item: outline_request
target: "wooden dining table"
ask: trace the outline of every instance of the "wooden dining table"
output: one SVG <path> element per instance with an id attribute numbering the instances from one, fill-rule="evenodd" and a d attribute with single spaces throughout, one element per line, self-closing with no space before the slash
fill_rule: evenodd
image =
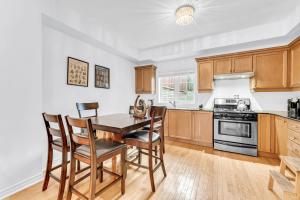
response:
<path id="1" fill-rule="evenodd" d="M 92 124 L 94 129 L 113 133 L 114 134 L 118 137 L 122 137 L 126 135 L 127 133 L 131 131 L 136 130 L 150 124 L 151 123 L 151 119 L 150 117 L 140 118 L 133 117 L 133 115 L 129 114 L 121 113 L 116 114 L 104 115 L 100 116 L 91 118 Z"/>

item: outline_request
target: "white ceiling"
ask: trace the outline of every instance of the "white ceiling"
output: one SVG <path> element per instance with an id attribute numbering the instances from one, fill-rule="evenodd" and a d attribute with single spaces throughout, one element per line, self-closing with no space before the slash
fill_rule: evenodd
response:
<path id="1" fill-rule="evenodd" d="M 66 0 L 65 3 L 86 19 L 112 31 L 116 33 L 132 46 L 140 50 L 198 37 L 232 31 L 280 20 L 286 17 L 296 6 L 300 4 L 300 0 Z M 175 23 L 175 18 L 174 13 L 177 7 L 187 3 L 192 4 L 196 8 L 195 19 L 195 23 L 188 26 L 180 26 Z"/>

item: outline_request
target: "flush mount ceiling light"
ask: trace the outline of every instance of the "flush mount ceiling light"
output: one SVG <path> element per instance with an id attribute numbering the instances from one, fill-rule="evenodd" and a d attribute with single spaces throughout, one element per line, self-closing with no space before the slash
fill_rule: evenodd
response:
<path id="1" fill-rule="evenodd" d="M 189 5 L 183 5 L 178 8 L 177 8 L 175 13 L 176 19 L 176 23 L 183 26 L 191 24 L 193 22 L 193 18 L 195 10 L 195 8 L 193 6 Z"/>

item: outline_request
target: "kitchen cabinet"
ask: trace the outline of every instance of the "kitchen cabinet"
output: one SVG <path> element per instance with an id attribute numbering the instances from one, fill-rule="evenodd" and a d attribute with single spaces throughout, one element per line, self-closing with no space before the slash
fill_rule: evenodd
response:
<path id="1" fill-rule="evenodd" d="M 232 65 L 233 69 L 233 73 L 240 73 L 249 72 L 253 72 L 253 63 L 252 59 L 253 59 L 252 55 L 246 55 L 244 56 L 238 56 L 233 58 Z"/>
<path id="2" fill-rule="evenodd" d="M 232 73 L 232 59 L 230 58 L 224 58 L 220 59 L 215 59 L 213 62 L 214 71 L 214 75 L 223 74 L 228 74 Z"/>
<path id="3" fill-rule="evenodd" d="M 135 67 L 135 85 L 136 93 L 139 94 L 154 94 L 155 92 L 156 84 L 155 86 L 156 80 L 156 67 L 152 65 L 146 65 L 148 66 L 143 66 Z"/>
<path id="4" fill-rule="evenodd" d="M 299 41 L 295 43 L 291 46 L 290 55 L 290 87 L 293 88 L 300 88 L 300 41 Z"/>
<path id="5" fill-rule="evenodd" d="M 211 91 L 213 88 L 213 61 L 209 60 L 211 61 L 199 61 L 198 64 L 198 72 L 197 70 L 198 78 L 198 92 L 204 92 Z"/>
<path id="6" fill-rule="evenodd" d="M 262 154 L 266 153 L 269 154 L 275 154 L 276 152 L 276 140 L 274 128 L 274 120 L 275 116 L 274 115 L 266 114 L 258 114 L 258 147 L 259 155 Z"/>
<path id="7" fill-rule="evenodd" d="M 192 133 L 193 131 L 192 139 L 195 143 L 196 142 L 201 145 L 206 146 L 212 147 L 213 145 L 213 113 L 211 112 L 198 111 L 194 111 L 192 114 L 192 129 L 193 127 Z"/>
<path id="8" fill-rule="evenodd" d="M 180 110 L 171 110 L 173 109 L 167 111 L 168 115 L 166 118 L 165 122 L 167 125 L 165 124 L 165 135 L 170 139 L 188 143 L 211 147 L 213 146 L 213 112 L 202 111 Z M 166 135 L 166 132 L 168 132 L 168 135 Z"/>
<path id="9" fill-rule="evenodd" d="M 190 140 L 192 139 L 192 112 L 187 110 L 169 110 L 168 113 L 168 122 L 169 122 L 168 126 L 169 128 L 168 132 L 169 137 L 177 138 L 181 139 Z"/>
<path id="10" fill-rule="evenodd" d="M 262 53 L 254 55 L 253 60 L 253 61 L 255 76 L 253 80 L 253 86 L 252 86 L 254 90 L 267 90 L 271 91 L 274 90 L 278 90 L 287 88 L 287 63 L 288 65 L 287 56 L 287 52 L 286 50 L 282 50 L 280 51 L 275 51 Z"/>
<path id="11" fill-rule="evenodd" d="M 288 139 L 288 133 L 287 120 L 284 118 L 276 116 L 275 119 L 275 123 L 276 141 L 277 141 L 276 152 L 279 155 L 287 155 L 288 149 L 287 151 Z"/>
<path id="12" fill-rule="evenodd" d="M 288 141 L 287 147 L 288 151 L 288 155 L 293 156 L 300 157 L 300 122 L 298 122 L 291 120 L 289 120 L 287 121 Z"/>

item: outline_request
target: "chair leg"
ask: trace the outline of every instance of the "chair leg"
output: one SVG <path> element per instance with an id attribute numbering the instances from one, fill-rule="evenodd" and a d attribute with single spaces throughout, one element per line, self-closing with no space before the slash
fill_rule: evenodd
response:
<path id="1" fill-rule="evenodd" d="M 122 150 L 121 157 L 121 169 L 122 173 L 121 188 L 121 193 L 122 195 L 125 194 L 125 186 L 126 172 L 127 174 L 126 170 L 127 171 L 125 158 L 127 154 L 127 148 L 125 148 Z"/>
<path id="2" fill-rule="evenodd" d="M 65 186 L 67 173 L 67 150 L 65 150 L 65 153 L 63 150 L 62 155 L 62 163 L 61 170 L 60 183 L 58 196 L 58 200 L 62 200 L 63 198 Z"/>
<path id="3" fill-rule="evenodd" d="M 101 162 L 99 172 L 99 176 L 98 174 L 99 178 L 100 183 L 104 182 L 103 181 L 103 162 Z"/>
<path id="4" fill-rule="evenodd" d="M 163 172 L 165 178 L 167 176 L 165 168 L 163 154 L 163 150 L 162 145 L 164 144 L 160 143 L 160 148 L 159 146 L 160 152 L 160 159 L 162 163 L 162 166 L 161 164 Z"/>
<path id="5" fill-rule="evenodd" d="M 112 170 L 113 172 L 117 172 L 117 158 L 115 155 L 112 159 Z"/>
<path id="6" fill-rule="evenodd" d="M 149 166 L 149 170 L 150 180 L 151 184 L 152 192 L 155 192 L 154 178 L 153 175 L 153 164 L 152 155 L 153 151 L 152 153 L 152 148 L 149 148 L 148 153 L 149 153 L 148 158 L 149 164 L 148 162 Z"/>
<path id="7" fill-rule="evenodd" d="M 47 163 L 47 167 L 46 169 L 44 181 L 42 191 L 45 191 L 47 189 L 50 177 L 51 170 L 52 168 L 53 154 L 53 150 L 50 143 L 49 145 L 48 143 L 48 152 Z"/>
<path id="8" fill-rule="evenodd" d="M 67 200 L 71 200 L 72 194 L 72 190 L 75 179 L 75 174 L 76 164 L 76 160 L 71 154 L 70 169 L 69 182 L 68 187 Z"/>
<path id="9" fill-rule="evenodd" d="M 141 165 L 142 159 L 141 148 L 138 148 L 138 164 Z"/>
<path id="10" fill-rule="evenodd" d="M 164 155 L 165 153 L 165 140 L 163 135 L 162 139 L 163 137 L 162 142 L 162 148 Z"/>
<path id="11" fill-rule="evenodd" d="M 158 156 L 158 150 L 156 145 L 154 148 L 154 152 L 156 157 Z M 155 164 L 157 164 L 158 160 L 159 159 L 155 158 Z"/>
<path id="12" fill-rule="evenodd" d="M 97 171 L 97 165 L 94 161 L 93 163 L 92 161 L 90 170 L 91 172 L 90 178 L 89 193 L 89 198 L 90 200 L 94 200 L 95 198 L 96 181 Z"/>
<path id="13" fill-rule="evenodd" d="M 81 167 L 80 165 L 80 161 L 78 159 L 77 162 L 77 171 L 80 171 Z"/>

